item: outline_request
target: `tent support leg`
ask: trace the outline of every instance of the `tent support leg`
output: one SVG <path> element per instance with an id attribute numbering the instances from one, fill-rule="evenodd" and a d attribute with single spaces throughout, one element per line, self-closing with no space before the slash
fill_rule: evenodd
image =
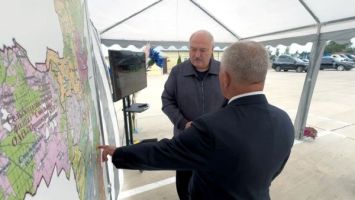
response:
<path id="1" fill-rule="evenodd" d="M 318 34 L 317 40 L 313 44 L 311 52 L 310 63 L 305 79 L 301 96 L 297 112 L 294 125 L 295 131 L 295 139 L 302 139 L 304 130 L 306 125 L 307 118 L 312 97 L 320 66 L 322 56 L 325 48 L 326 42 L 321 40 L 321 34 Z"/>

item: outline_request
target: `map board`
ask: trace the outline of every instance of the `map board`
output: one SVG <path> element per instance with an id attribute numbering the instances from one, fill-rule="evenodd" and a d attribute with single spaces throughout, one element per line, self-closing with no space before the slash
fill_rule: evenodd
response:
<path id="1" fill-rule="evenodd" d="M 95 147 L 103 142 L 103 127 L 99 111 L 102 103 L 98 102 L 98 89 L 94 74 L 98 63 L 95 59 L 90 38 L 90 26 L 86 10 L 86 2 L 79 0 L 52 0 L 48 1 L 32 0 L 0 0 L 1 7 L 0 18 L 2 30 L 0 34 L 0 48 L 0 198 L 5 200 L 35 198 L 39 187 L 47 186 L 50 190 L 53 178 L 64 177 L 76 186 L 71 190 L 77 193 L 71 195 L 72 199 L 110 199 L 107 189 L 108 179 L 105 165 L 100 160 L 100 153 Z M 58 194 L 50 194 L 54 197 L 62 192 L 67 194 L 67 191 L 56 190 Z M 109 98 L 105 103 L 111 102 Z"/>

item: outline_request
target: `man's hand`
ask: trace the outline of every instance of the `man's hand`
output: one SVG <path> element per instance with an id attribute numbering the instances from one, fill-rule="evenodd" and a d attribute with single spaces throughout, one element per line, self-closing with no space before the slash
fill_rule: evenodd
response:
<path id="1" fill-rule="evenodd" d="M 96 149 L 100 149 L 104 150 L 102 152 L 102 161 L 105 162 L 108 160 L 107 155 L 108 155 L 112 156 L 116 148 L 115 146 L 104 145 L 100 145 L 96 147 L 98 148 Z"/>
<path id="2" fill-rule="evenodd" d="M 192 121 L 190 121 L 186 123 L 185 128 L 186 129 L 190 128 L 192 123 Z"/>

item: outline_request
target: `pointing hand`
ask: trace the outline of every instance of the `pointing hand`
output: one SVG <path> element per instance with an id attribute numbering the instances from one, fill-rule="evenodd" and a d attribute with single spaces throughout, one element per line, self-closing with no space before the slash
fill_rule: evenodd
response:
<path id="1" fill-rule="evenodd" d="M 100 149 L 104 150 L 102 152 L 102 161 L 105 162 L 108 160 L 107 155 L 108 155 L 112 156 L 116 148 L 115 146 L 105 145 L 100 145 L 96 147 L 98 148 L 96 149 Z"/>

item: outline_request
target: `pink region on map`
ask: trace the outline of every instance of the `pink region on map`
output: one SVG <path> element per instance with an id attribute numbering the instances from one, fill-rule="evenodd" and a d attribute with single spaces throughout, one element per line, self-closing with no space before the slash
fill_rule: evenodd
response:
<path id="1" fill-rule="evenodd" d="M 66 173 L 70 171 L 70 164 L 67 145 L 63 137 L 62 133 L 57 132 L 57 127 L 53 130 L 46 130 L 49 128 L 43 128 L 42 132 L 48 131 L 52 132 L 48 138 L 42 137 L 40 143 L 41 148 L 34 158 L 36 162 L 36 169 L 34 175 L 34 186 L 39 186 L 42 177 L 48 186 L 50 182 L 55 168 L 57 166 L 57 172 L 61 172 L 63 169 Z M 45 135 L 45 133 L 41 133 L 41 135 Z"/>
<path id="2" fill-rule="evenodd" d="M 10 86 L 6 84 L 2 84 L 0 88 L 1 99 L 0 100 L 0 124 L 1 122 L 0 131 L 0 140 L 6 137 L 8 133 L 12 131 L 14 127 L 16 121 L 15 117 L 17 113 L 15 109 L 15 101 L 13 93 L 15 88 Z M 7 76 L 16 76 L 16 71 L 13 66 L 17 64 L 17 48 L 16 44 L 12 47 L 5 47 L 2 49 L 0 49 L 0 56 L 3 62 L 2 65 L 6 68 Z"/>
<path id="3" fill-rule="evenodd" d="M 82 83 L 86 82 L 88 77 L 88 70 L 87 55 L 87 51 L 88 50 L 84 49 L 83 44 L 81 40 L 82 37 L 80 33 L 76 32 L 74 37 L 75 37 L 74 41 L 76 49 L 75 50 L 77 61 L 79 73 L 81 80 Z"/>
<path id="4" fill-rule="evenodd" d="M 54 170 L 56 165 L 58 172 L 64 171 L 69 172 L 71 166 L 69 161 L 68 150 L 68 146 L 67 142 L 66 133 L 59 133 L 59 120 L 61 116 L 59 109 L 55 104 L 54 106 L 52 99 L 48 99 L 48 101 L 42 103 L 38 113 L 32 117 L 31 124 L 33 130 L 36 134 L 40 136 L 39 147 L 38 151 L 34 158 L 36 165 L 36 169 L 34 175 L 34 181 L 33 185 L 38 186 L 43 178 L 47 185 L 49 184 Z"/>
<path id="5" fill-rule="evenodd" d="M 7 175 L 7 171 L 11 163 L 9 162 L 8 158 L 5 157 L 0 154 L 0 191 L 3 191 L 5 196 L 5 198 L 10 195 L 13 191 L 9 181 L 6 175 Z"/>
<path id="6" fill-rule="evenodd" d="M 29 150 L 33 154 L 33 158 L 35 165 L 35 169 L 33 175 L 33 186 L 37 188 L 42 179 L 49 185 L 55 168 L 59 174 L 62 171 L 69 173 L 71 165 L 68 153 L 67 132 L 59 132 L 59 122 L 62 115 L 60 106 L 56 103 L 55 99 L 58 99 L 58 91 L 56 81 L 54 81 L 41 62 L 35 66 L 31 64 L 27 56 L 26 50 L 22 48 L 19 44 L 14 41 L 14 46 L 10 47 L 5 47 L 4 50 L 0 50 L 0 55 L 4 61 L 4 66 L 8 67 L 7 72 L 7 76 L 13 76 L 17 74 L 14 68 L 20 64 L 24 71 L 24 77 L 29 88 L 40 93 L 40 103 L 33 103 L 33 109 L 26 111 L 26 117 L 22 111 L 17 111 L 15 107 L 15 102 L 13 98 L 13 93 L 15 88 L 10 87 L 6 85 L 2 85 L 0 89 L 1 93 L 5 98 L 1 98 L 0 102 L 1 124 L 0 139 L 6 136 L 9 131 L 5 128 L 18 129 L 27 126 L 36 135 L 36 139 Z M 6 196 L 10 196 L 13 191 L 11 184 L 8 179 L 7 168 L 12 164 L 5 155 L 0 154 L 0 190 L 4 191 Z M 29 122 L 18 125 L 19 121 L 24 121 L 22 117 L 28 118 Z M 7 114 L 9 119 L 2 119 L 3 113 Z"/>
<path id="7" fill-rule="evenodd" d="M 83 124 L 83 113 L 84 115 L 86 114 L 82 112 L 87 109 L 85 108 L 84 108 L 82 103 L 76 98 L 68 98 L 67 101 L 67 111 L 66 113 L 69 119 L 71 119 L 72 120 L 68 121 L 69 126 L 69 132 L 71 132 L 73 137 L 73 142 L 74 144 L 78 144 L 80 139 L 80 132 L 81 128 L 80 124 Z"/>
<path id="8" fill-rule="evenodd" d="M 14 112 L 14 108 L 13 104 L 14 100 L 13 93 L 13 88 L 10 87 L 6 85 L 3 85 L 0 89 L 0 93 L 2 98 L 0 100 L 0 142 L 13 128 L 13 123 L 12 125 L 13 120 L 10 118 L 13 116 L 10 114 Z"/>
<path id="9" fill-rule="evenodd" d="M 23 64 L 26 76 L 26 80 L 32 80 L 27 77 L 31 77 L 30 78 L 33 76 L 38 75 L 36 76 L 40 75 L 41 72 L 45 72 L 48 71 L 46 66 L 42 64 L 36 64 L 36 66 L 32 65 L 27 56 L 27 51 L 18 44 L 16 42 L 16 47 L 14 50 L 16 53 L 18 57 L 19 60 L 20 58 L 20 62 Z M 28 84 L 30 85 L 34 85 L 33 82 L 32 84 Z"/>

